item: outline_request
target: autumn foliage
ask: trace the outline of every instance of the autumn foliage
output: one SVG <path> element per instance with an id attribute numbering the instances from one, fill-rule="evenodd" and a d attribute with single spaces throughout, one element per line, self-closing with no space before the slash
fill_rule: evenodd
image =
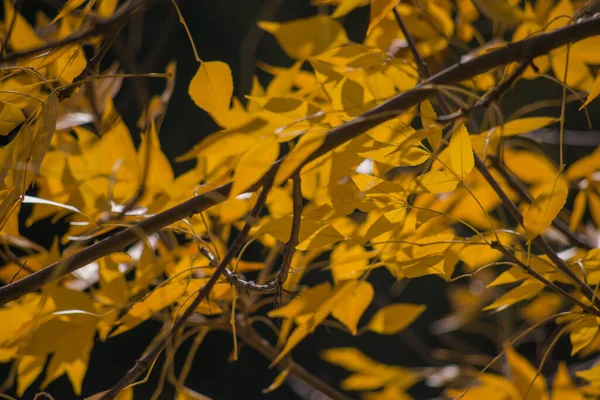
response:
<path id="1" fill-rule="evenodd" d="M 600 253 L 597 248 L 600 219 L 600 147 L 567 164 L 564 142 L 569 139 L 567 106 L 575 103 L 591 127 L 600 120 L 588 111 L 600 93 L 600 15 L 594 14 L 599 1 L 549 0 L 313 0 L 317 15 L 289 21 L 257 21 L 258 30 L 273 37 L 293 62 L 285 66 L 257 65 L 272 77 L 264 83 L 254 76 L 249 94 L 235 98 L 232 72 L 225 62 L 203 59 L 190 33 L 189 42 L 199 66 L 188 87 L 190 99 L 220 126 L 173 162 L 160 149 L 167 137 L 161 129 L 175 82 L 177 59 L 151 75 L 129 70 L 126 54 L 106 65 L 108 50 L 118 43 L 120 29 L 157 2 L 149 0 L 69 0 L 52 14 L 26 18 L 15 1 L 5 0 L 0 37 L 0 257 L 0 363 L 11 363 L 11 373 L 0 389 L 21 396 L 36 381 L 40 392 L 65 373 L 79 397 L 94 345 L 120 335 L 151 319 L 163 322 L 163 329 L 120 381 L 92 399 L 130 399 L 160 356 L 173 363 L 173 353 L 189 338 L 197 350 L 206 335 L 224 335 L 231 339 L 231 363 L 245 355 L 241 345 L 257 350 L 280 372 L 266 392 L 275 391 L 289 379 L 298 379 L 331 398 L 411 399 L 416 385 L 435 387 L 442 398 L 531 400 L 600 398 L 600 368 L 594 361 L 600 351 Z M 349 372 L 341 383 L 326 381 L 293 361 L 295 347 L 318 329 L 342 330 L 347 336 L 398 335 L 431 310 L 400 297 L 388 304 L 377 303 L 373 270 L 387 270 L 386 291 L 431 274 L 444 281 L 451 313 L 426 325 L 433 335 L 468 333 L 494 342 L 495 353 L 449 357 L 452 347 L 430 353 L 436 364 L 413 367 L 387 364 L 369 357 L 359 346 L 312 349 L 324 360 Z M 114 101 L 124 79 L 157 79 L 164 82 L 163 93 L 138 94 L 143 109 L 136 124 L 125 124 Z M 558 97 L 535 91 L 531 103 L 507 114 L 502 99 L 536 81 L 560 88 Z M 205 399 L 185 381 L 195 354 L 191 351 L 175 376 L 164 375 L 179 399 Z M 20 231 L 48 221 L 56 227 L 51 247 L 44 248 Z M 354 12 L 369 18 L 361 42 L 351 42 L 343 21 Z M 550 326 L 552 335 L 542 339 L 536 358 L 520 346 L 540 328 Z M 541 132 L 554 132 L 557 151 L 550 154 L 538 139 Z M 571 358 L 558 360 L 552 353 L 558 342 L 570 342 Z M 193 160 L 196 166 L 176 176 L 171 163 Z M 183 25 L 195 23 L 172 2 Z M 255 325 L 267 324 L 273 332 L 265 337 Z M 262 254 L 259 262 L 247 255 L 250 251 Z"/>

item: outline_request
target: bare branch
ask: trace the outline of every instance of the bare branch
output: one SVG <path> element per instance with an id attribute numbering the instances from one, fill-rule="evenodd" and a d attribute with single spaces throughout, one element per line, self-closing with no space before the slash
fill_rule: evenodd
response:
<path id="1" fill-rule="evenodd" d="M 220 262 L 213 274 L 206 283 L 200 290 L 192 302 L 175 322 L 167 334 L 152 347 L 153 348 L 136 361 L 136 363 L 116 385 L 101 396 L 100 400 L 108 400 L 116 398 L 119 393 L 134 382 L 138 377 L 150 367 L 154 361 L 160 354 L 169 341 L 176 335 L 203 300 L 207 298 L 223 271 L 239 251 L 246 240 L 252 226 L 256 222 L 265 203 L 269 191 L 273 183 L 275 173 L 277 169 L 273 169 L 267 176 L 262 190 L 244 226 L 235 239 L 228 251 Z"/>

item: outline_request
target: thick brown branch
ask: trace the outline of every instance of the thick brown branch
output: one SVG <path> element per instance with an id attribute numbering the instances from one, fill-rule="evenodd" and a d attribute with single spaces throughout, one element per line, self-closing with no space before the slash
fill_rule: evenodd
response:
<path id="1" fill-rule="evenodd" d="M 413 89 L 401 93 L 351 121 L 332 129 L 326 136 L 323 144 L 310 155 L 291 175 L 301 170 L 304 165 L 352 139 L 371 128 L 397 115 L 402 111 L 436 95 L 435 85 L 442 85 L 456 84 L 501 65 L 521 60 L 525 57 L 537 57 L 548 53 L 552 50 L 568 43 L 577 41 L 600 34 L 600 16 L 593 17 L 548 33 L 544 33 L 506 46 L 461 63 L 456 64 L 436 74 Z M 175 222 L 223 201 L 227 198 L 231 184 L 227 184 L 215 190 L 196 197 L 146 220 L 93 245 L 78 253 L 12 284 L 0 288 L 0 306 L 25 294 L 38 289 L 46 283 L 55 280 L 104 256 L 123 249 L 139 239 L 138 232 L 153 233 Z M 247 190 L 257 190 L 263 185 L 261 181 Z M 64 270 L 60 268 L 61 263 L 65 265 Z"/>
<path id="2" fill-rule="evenodd" d="M 192 303 L 188 306 L 180 317 L 175 322 L 167 334 L 152 347 L 153 348 L 136 361 L 136 363 L 116 385 L 107 392 L 103 394 L 100 400 L 108 400 L 116 398 L 119 393 L 128 386 L 132 384 L 141 374 L 145 372 L 159 355 L 167 344 L 178 332 L 185 324 L 203 300 L 207 298 L 223 271 L 243 246 L 247 238 L 252 226 L 257 220 L 264 205 L 269 191 L 272 186 L 276 169 L 267 175 L 263 189 L 258 198 L 244 226 L 237 236 L 229 249 L 210 278 L 197 294 Z"/>

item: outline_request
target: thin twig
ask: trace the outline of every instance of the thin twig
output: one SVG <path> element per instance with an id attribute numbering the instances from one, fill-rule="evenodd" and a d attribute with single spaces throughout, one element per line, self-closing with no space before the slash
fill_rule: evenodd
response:
<path id="1" fill-rule="evenodd" d="M 142 373 L 146 371 L 162 351 L 171 338 L 177 334 L 204 299 L 206 299 L 217 282 L 222 272 L 240 250 L 246 240 L 252 226 L 258 219 L 266 200 L 269 191 L 274 181 L 275 170 L 268 175 L 261 192 L 244 226 L 237 236 L 229 249 L 214 272 L 204 286 L 201 288 L 192 302 L 175 322 L 169 331 L 147 352 L 142 357 L 137 360 L 135 364 L 117 384 L 107 392 L 103 394 L 100 400 L 108 400 L 116 398 L 119 393 L 134 382 Z"/>
<path id="2" fill-rule="evenodd" d="M 447 85 L 463 81 L 502 65 L 521 60 L 525 57 L 538 57 L 566 44 L 600 34 L 600 16 L 595 16 L 547 33 L 543 33 L 478 56 L 464 62 L 456 64 L 436 74 L 411 90 L 405 91 L 350 121 L 331 129 L 325 137 L 323 144 L 311 153 L 290 175 L 297 173 L 308 163 L 376 126 L 396 116 L 402 111 L 436 95 L 435 85 Z M 60 278 L 106 255 L 123 250 L 127 246 L 138 240 L 139 236 L 135 232 L 153 233 L 177 221 L 204 210 L 227 199 L 231 187 L 231 183 L 222 186 L 175 206 L 90 246 L 79 252 L 18 281 L 0 288 L 0 306 L 27 293 L 37 290 L 47 283 Z M 263 185 L 264 180 L 260 180 L 247 191 L 256 191 Z M 273 169 L 280 164 L 280 160 L 274 164 Z M 57 269 L 61 270 L 60 274 L 55 273 Z M 67 266 L 62 270 L 63 265 Z"/>

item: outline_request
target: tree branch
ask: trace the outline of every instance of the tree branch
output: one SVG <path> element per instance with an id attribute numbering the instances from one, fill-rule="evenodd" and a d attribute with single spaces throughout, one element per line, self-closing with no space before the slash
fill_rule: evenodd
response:
<path id="1" fill-rule="evenodd" d="M 499 66 L 520 60 L 526 57 L 538 57 L 566 44 L 600 34 L 600 16 L 595 16 L 553 31 L 537 35 L 454 65 L 436 74 L 410 90 L 401 93 L 353 120 L 332 129 L 328 132 L 322 145 L 313 152 L 291 175 L 300 171 L 306 164 L 374 127 L 392 118 L 402 111 L 411 107 L 426 99 L 437 95 L 436 85 L 456 84 Z M 0 288 L 0 306 L 41 287 L 45 284 L 60 278 L 106 255 L 122 250 L 139 239 L 139 231 L 151 234 L 181 219 L 202 211 L 225 200 L 231 187 L 230 183 L 211 191 L 193 198 L 94 244 L 74 255 L 66 258 L 14 283 Z M 263 179 L 247 190 L 252 191 L 258 190 L 262 185 Z M 278 160 L 273 167 L 278 166 L 282 160 Z"/>
<path id="2" fill-rule="evenodd" d="M 114 387 L 107 392 L 103 394 L 100 400 L 108 400 L 115 399 L 120 392 L 130 385 L 144 372 L 150 367 L 154 361 L 160 354 L 169 341 L 174 337 L 183 326 L 203 300 L 207 298 L 223 271 L 243 246 L 246 240 L 252 226 L 257 220 L 264 205 L 269 191 L 273 183 L 276 170 L 275 168 L 271 173 L 268 174 L 261 192 L 244 226 L 237 236 L 229 249 L 214 272 L 206 283 L 197 294 L 192 303 L 188 306 L 180 317 L 175 322 L 167 334 L 153 346 L 154 347 L 136 361 L 135 365 L 126 374 Z"/>
<path id="3" fill-rule="evenodd" d="M 600 310 L 600 299 L 594 295 L 594 291 L 578 276 L 569 267 L 547 243 L 540 234 L 532 240 L 532 243 L 540 249 L 555 265 L 556 269 L 566 275 L 590 302 L 595 306 L 597 310 Z M 475 166 L 499 197 L 503 204 L 520 225 L 523 225 L 523 216 L 517 207 L 502 189 L 496 180 L 494 179 L 486 165 L 476 153 L 474 153 Z"/>

